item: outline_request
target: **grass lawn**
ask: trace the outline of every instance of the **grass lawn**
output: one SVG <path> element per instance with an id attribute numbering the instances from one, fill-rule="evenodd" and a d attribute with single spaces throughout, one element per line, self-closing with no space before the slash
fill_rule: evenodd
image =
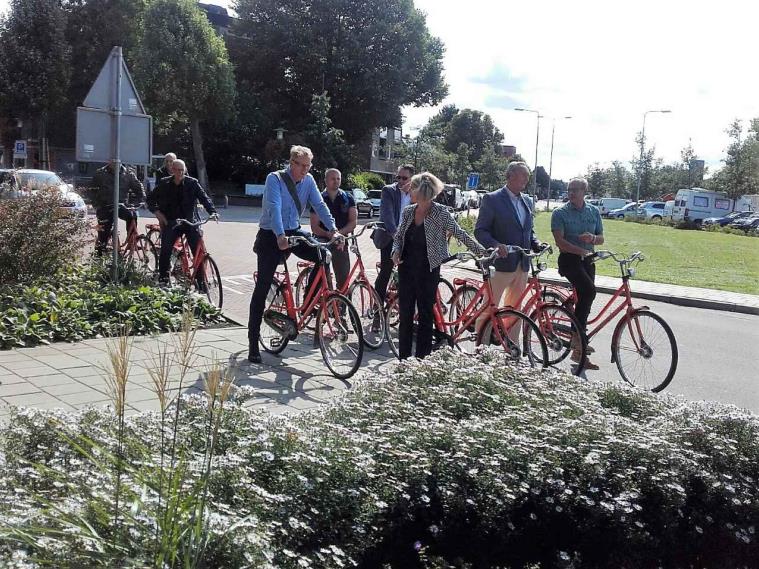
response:
<path id="1" fill-rule="evenodd" d="M 639 250 L 645 254 L 646 259 L 637 266 L 636 279 L 657 282 L 754 294 L 759 294 L 759 238 L 702 231 L 679 230 L 669 227 L 604 219 L 605 244 L 601 247 L 624 255 Z M 550 213 L 539 212 L 535 221 L 535 230 L 539 239 L 554 244 L 550 229 Z M 619 266 L 611 260 L 597 263 L 597 274 L 619 277 Z M 557 254 L 548 259 L 551 266 L 556 267 Z"/>

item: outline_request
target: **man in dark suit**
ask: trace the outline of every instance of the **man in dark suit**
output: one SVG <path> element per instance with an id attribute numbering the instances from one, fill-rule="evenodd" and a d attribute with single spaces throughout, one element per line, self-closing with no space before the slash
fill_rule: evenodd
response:
<path id="1" fill-rule="evenodd" d="M 475 239 L 485 247 L 499 249 L 500 258 L 494 262 L 496 273 L 490 280 L 497 306 L 513 306 L 519 309 L 518 302 L 526 287 L 529 270 L 529 260 L 518 254 L 508 254 L 508 246 L 512 245 L 536 251 L 547 246 L 536 238 L 533 227 L 532 204 L 530 197 L 522 193 L 530 179 L 530 170 L 524 162 L 515 161 L 509 164 L 506 174 L 506 186 L 483 196 L 475 229 Z M 519 330 L 515 325 L 510 332 L 511 339 L 517 341 Z M 483 314 L 477 322 L 478 329 L 486 322 L 487 315 Z"/>
<path id="2" fill-rule="evenodd" d="M 197 179 L 187 176 L 185 162 L 178 159 L 172 162 L 171 168 L 173 176 L 164 178 L 160 182 L 157 188 L 148 196 L 148 207 L 154 213 L 162 228 L 161 239 L 161 248 L 159 256 L 159 282 L 168 283 L 171 253 L 176 239 L 184 232 L 191 249 L 194 255 L 200 240 L 200 233 L 198 228 L 185 226 L 175 228 L 177 218 L 193 221 L 197 218 L 197 204 L 199 200 L 211 217 L 218 219 L 218 214 L 207 194 L 200 184 Z"/>
<path id="3" fill-rule="evenodd" d="M 373 242 L 380 251 L 380 270 L 375 283 L 375 288 L 382 302 L 385 303 L 387 286 L 393 269 L 392 253 L 393 239 L 401 218 L 402 209 L 411 203 L 410 191 L 410 181 L 415 172 L 413 165 L 404 165 L 398 168 L 395 183 L 385 186 L 382 190 L 379 221 L 384 224 L 384 228 L 377 228 L 373 234 Z"/>

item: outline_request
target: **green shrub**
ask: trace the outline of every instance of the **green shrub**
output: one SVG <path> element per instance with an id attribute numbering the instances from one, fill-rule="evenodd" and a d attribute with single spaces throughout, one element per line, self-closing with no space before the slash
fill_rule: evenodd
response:
<path id="1" fill-rule="evenodd" d="M 759 419 L 735 408 L 652 395 L 619 385 L 592 382 L 553 372 L 512 368 L 496 350 L 471 357 L 446 350 L 365 380 L 324 408 L 294 416 L 265 417 L 244 407 L 245 397 L 255 395 L 253 388 L 241 388 L 221 419 L 209 487 L 207 546 L 198 566 L 207 567 L 526 567 L 747 567 L 756 565 L 759 510 Z M 111 545 L 106 500 L 113 491 L 113 477 L 97 465 L 114 445 L 114 418 L 109 410 L 77 413 L 26 410 L 13 413 L 2 437 L 0 468 L 0 525 L 7 539 L 0 541 L 0 559 L 51 565 L 151 566 L 160 501 L 152 485 L 162 439 L 158 416 L 149 413 L 127 419 L 124 528 Z M 207 447 L 203 425 L 209 425 L 207 400 L 197 397 L 184 398 L 176 425 L 187 464 L 201 464 Z M 101 450 L 85 461 L 70 440 L 88 438 Z M 202 475 L 191 467 L 183 484 L 189 493 Z"/>
<path id="2" fill-rule="evenodd" d="M 37 279 L 33 284 L 0 286 L 0 349 L 31 346 L 58 341 L 78 341 L 83 339 L 116 334 L 127 324 L 132 333 L 140 335 L 158 333 L 177 329 L 184 309 L 189 306 L 202 324 L 218 323 L 223 321 L 219 310 L 181 288 L 163 289 L 148 284 L 145 276 L 134 271 L 121 271 L 122 282 L 115 285 L 109 282 L 110 271 L 106 265 L 95 264 L 91 267 L 77 266 L 59 271 L 55 276 Z"/>
<path id="3" fill-rule="evenodd" d="M 468 216 L 464 215 L 460 215 L 457 219 L 458 224 L 462 229 L 472 236 L 474 236 L 474 231 L 477 217 L 472 215 Z"/>
<path id="4" fill-rule="evenodd" d="M 42 190 L 28 197 L 0 200 L 0 284 L 26 282 L 54 273 L 59 269 L 75 262 L 80 256 L 86 236 L 86 220 L 66 215 L 61 208 L 62 202 L 60 195 L 57 191 Z"/>
<path id="5" fill-rule="evenodd" d="M 347 179 L 347 187 L 354 188 L 360 188 L 365 190 L 382 189 L 386 184 L 385 180 L 378 174 L 371 172 L 361 172 L 349 175 Z"/>
<path id="6" fill-rule="evenodd" d="M 721 233 L 739 235 L 744 236 L 755 237 L 759 236 L 759 231 L 754 230 L 746 231 L 736 228 L 728 226 L 721 227 L 717 224 L 714 224 L 704 227 L 704 230 L 717 233 Z"/>

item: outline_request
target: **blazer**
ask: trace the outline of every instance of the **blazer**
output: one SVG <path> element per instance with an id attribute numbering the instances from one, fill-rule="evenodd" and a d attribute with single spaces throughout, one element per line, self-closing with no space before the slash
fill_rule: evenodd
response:
<path id="1" fill-rule="evenodd" d="M 400 216 L 401 192 L 398 188 L 396 183 L 382 187 L 379 221 L 384 224 L 384 228 L 376 228 L 372 234 L 372 239 L 375 245 L 379 249 L 383 249 L 392 243 L 397 229 L 399 216 Z"/>
<path id="2" fill-rule="evenodd" d="M 427 252 L 431 271 L 440 266 L 450 255 L 447 237 L 450 232 L 471 251 L 480 255 L 485 254 L 485 249 L 460 227 L 444 205 L 433 202 L 432 208 L 424 220 L 424 226 L 426 238 Z M 417 204 L 412 204 L 403 209 L 401 223 L 395 234 L 393 242 L 393 255 L 398 251 L 402 256 L 406 232 L 413 221 Z"/>
<path id="3" fill-rule="evenodd" d="M 208 214 L 216 213 L 215 207 L 207 194 L 200 184 L 197 179 L 188 176 L 184 176 L 182 186 L 174 185 L 173 176 L 162 178 L 155 190 L 148 196 L 147 205 L 151 212 L 159 210 L 170 220 L 181 218 L 191 221 L 197 218 L 197 202 L 201 202 Z"/>
<path id="4" fill-rule="evenodd" d="M 494 248 L 501 244 L 518 246 L 527 249 L 538 250 L 540 242 L 535 235 L 533 225 L 533 215 L 527 215 L 523 226 L 519 221 L 517 214 L 510 198 L 507 194 L 508 189 L 504 187 L 484 195 L 480 206 L 475 228 L 475 238 L 485 247 Z M 512 253 L 503 258 L 496 259 L 494 265 L 497 271 L 504 272 L 515 272 L 520 263 L 524 271 L 529 271 L 529 260 L 516 253 Z M 532 200 L 527 196 L 521 194 L 520 198 L 529 212 L 532 212 Z"/>

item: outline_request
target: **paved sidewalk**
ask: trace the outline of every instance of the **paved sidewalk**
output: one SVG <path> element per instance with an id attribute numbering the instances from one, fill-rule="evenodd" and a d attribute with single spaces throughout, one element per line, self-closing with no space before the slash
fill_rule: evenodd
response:
<path id="1" fill-rule="evenodd" d="M 345 381 L 335 379 L 325 367 L 319 349 L 312 346 L 313 334 L 305 333 L 289 345 L 281 358 L 265 353 L 263 365 L 252 365 L 247 360 L 247 330 L 241 327 L 223 328 L 196 332 L 197 361 L 185 379 L 183 393 L 202 393 L 204 374 L 213 362 L 220 360 L 223 366 L 230 368 L 238 385 L 253 387 L 259 395 L 246 404 L 276 413 L 312 408 L 321 404 L 348 388 L 361 376 L 375 373 L 379 368 L 394 365 L 385 347 L 375 351 L 365 350 L 362 367 L 352 379 Z M 49 409 L 58 408 L 71 411 L 91 406 L 102 406 L 110 403 L 102 366 L 108 363 L 108 339 L 94 339 L 73 344 L 59 343 L 49 346 L 0 351 L 0 421 L 7 417 L 10 405 Z M 130 361 L 132 365 L 127 388 L 126 402 L 129 413 L 160 409 L 147 369 L 154 366 L 151 358 L 160 344 L 173 346 L 171 333 L 155 336 L 133 338 Z M 171 378 L 178 380 L 178 370 L 174 368 Z"/>

